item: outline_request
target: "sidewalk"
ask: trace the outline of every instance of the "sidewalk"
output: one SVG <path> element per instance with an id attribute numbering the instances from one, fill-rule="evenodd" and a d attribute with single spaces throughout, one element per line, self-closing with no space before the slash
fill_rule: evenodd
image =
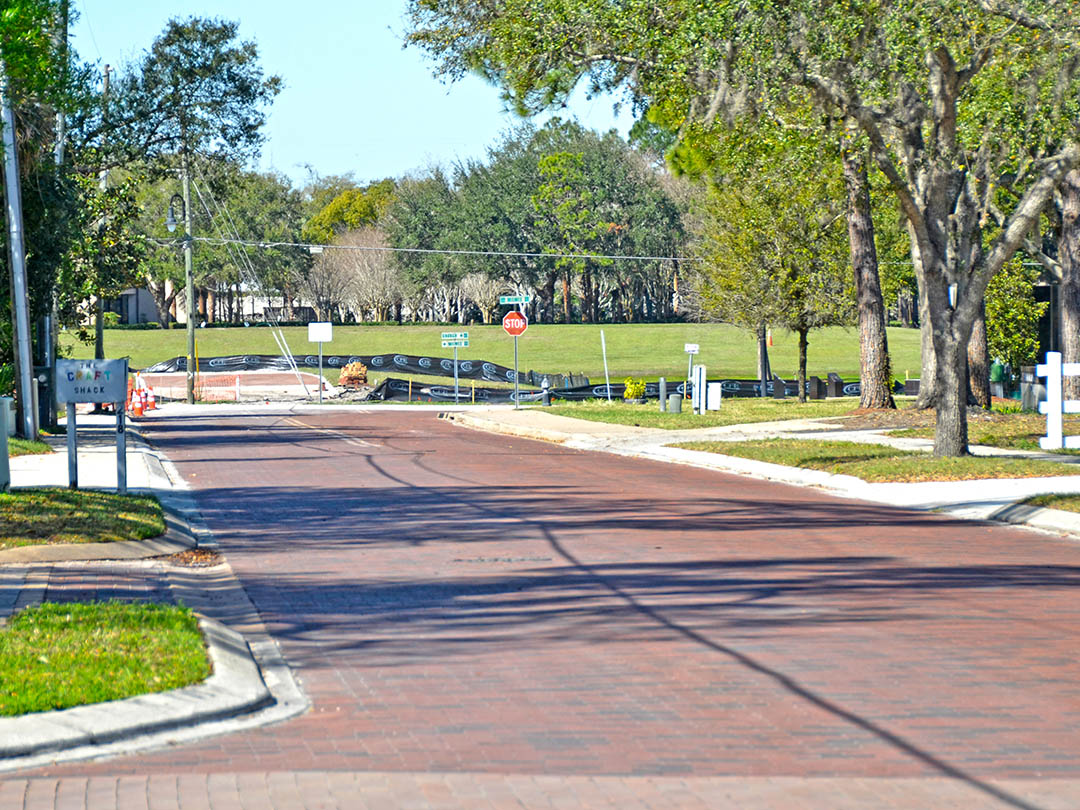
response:
<path id="1" fill-rule="evenodd" d="M 936 511 L 967 519 L 997 521 L 1080 537 L 1080 513 L 1023 505 L 1022 500 L 1037 494 L 1080 494 L 1080 476 L 1041 478 L 905 483 L 869 483 L 855 477 L 789 467 L 749 459 L 672 447 L 677 443 L 704 441 L 740 441 L 783 437 L 802 438 L 817 436 L 837 440 L 885 444 L 901 449 L 929 451 L 931 440 L 891 437 L 886 430 L 839 431 L 835 422 L 808 419 L 674 431 L 612 424 L 569 418 L 537 408 L 515 409 L 495 406 L 446 413 L 446 419 L 466 427 L 562 444 L 568 447 L 695 466 L 789 484 L 819 488 L 846 497 L 922 510 Z M 1050 454 L 974 446 L 973 455 L 1029 456 L 1069 464 L 1080 463 L 1080 457 L 1054 456 Z"/>
<path id="2" fill-rule="evenodd" d="M 194 547 L 216 550 L 214 539 L 202 524 L 196 504 L 171 464 L 146 444 L 128 422 L 127 477 L 129 494 L 154 494 L 164 507 L 167 529 L 164 536 L 143 541 L 73 545 L 20 547 L 0 550 L 0 625 L 13 613 L 42 602 L 103 600 L 181 602 L 196 611 L 212 663 L 212 675 L 204 682 L 176 690 L 50 712 L 0 718 L 0 772 L 172 745 L 279 721 L 305 711 L 309 705 L 224 557 L 214 566 L 195 570 L 166 557 Z M 115 415 L 78 415 L 78 478 L 80 488 L 115 490 L 117 481 Z M 12 489 L 68 485 L 68 467 L 65 437 L 51 437 L 52 454 L 22 456 L 10 459 Z"/>

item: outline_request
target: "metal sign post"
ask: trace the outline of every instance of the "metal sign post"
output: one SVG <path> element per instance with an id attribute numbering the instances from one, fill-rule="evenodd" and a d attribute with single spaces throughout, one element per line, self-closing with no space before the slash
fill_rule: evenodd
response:
<path id="1" fill-rule="evenodd" d="M 308 322 L 308 341 L 318 343 L 319 365 L 319 377 L 318 381 L 319 397 L 319 404 L 322 405 L 323 399 L 323 378 L 322 373 L 323 343 L 332 341 L 332 322 Z"/>
<path id="2" fill-rule="evenodd" d="M 117 490 L 123 495 L 127 490 L 125 412 L 128 371 L 128 360 L 57 360 L 55 368 L 54 391 L 58 403 L 65 403 L 67 411 L 67 446 L 70 489 L 78 489 L 76 403 L 82 402 L 101 403 L 114 403 L 117 414 Z"/>
<path id="3" fill-rule="evenodd" d="M 600 330 L 602 350 L 602 354 L 605 371 L 605 386 L 607 394 L 607 399 L 610 404 L 611 400 L 610 381 L 606 356 L 606 344 L 604 331 Z"/>
<path id="4" fill-rule="evenodd" d="M 469 347 L 468 332 L 444 332 L 442 335 L 442 348 L 454 347 L 454 360 L 455 404 L 459 403 L 459 384 L 458 347 Z"/>
<path id="5" fill-rule="evenodd" d="M 691 343 L 686 343 L 684 346 L 684 350 L 688 355 L 688 359 L 687 386 L 689 386 L 692 376 L 692 368 L 694 356 L 699 353 L 699 344 Z"/>
<path id="6" fill-rule="evenodd" d="M 527 317 L 519 311 L 510 311 L 502 318 L 502 326 L 507 333 L 514 337 L 514 382 L 515 386 L 514 403 L 515 410 L 519 408 L 519 382 L 518 359 L 518 337 L 525 332 L 528 327 Z M 529 300 L 529 296 L 507 296 L 506 298 L 524 299 L 523 303 Z"/>

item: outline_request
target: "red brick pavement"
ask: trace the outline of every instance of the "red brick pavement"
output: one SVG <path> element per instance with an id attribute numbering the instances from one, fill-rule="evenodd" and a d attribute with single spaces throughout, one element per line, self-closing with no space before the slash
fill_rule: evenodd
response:
<path id="1" fill-rule="evenodd" d="M 297 772 L 408 774 L 417 786 L 430 774 L 492 775 L 500 786 L 547 773 L 577 784 L 676 784 L 710 806 L 720 806 L 714 787 L 754 786 L 766 806 L 767 787 L 783 776 L 786 794 L 883 790 L 900 798 L 846 806 L 920 806 L 916 784 L 959 806 L 1047 806 L 1065 780 L 1080 779 L 1080 668 L 1075 659 L 1080 545 L 1045 535 L 907 512 L 700 470 L 596 454 L 452 428 L 424 413 L 373 413 L 156 421 L 153 438 L 195 487 L 204 516 L 315 704 L 311 713 L 281 726 L 229 736 L 166 752 L 51 769 L 41 777 L 135 779 L 193 773 L 196 779 Z M 1046 787 L 1039 805 L 991 784 L 1010 779 Z"/>

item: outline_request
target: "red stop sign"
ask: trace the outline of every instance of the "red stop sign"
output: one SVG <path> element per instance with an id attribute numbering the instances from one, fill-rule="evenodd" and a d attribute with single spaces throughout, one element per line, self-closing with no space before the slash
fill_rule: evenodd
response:
<path id="1" fill-rule="evenodd" d="M 525 316 L 521 312 L 515 311 L 510 311 L 503 317 L 502 324 L 503 328 L 509 335 L 517 337 L 524 333 L 528 326 L 528 322 Z"/>

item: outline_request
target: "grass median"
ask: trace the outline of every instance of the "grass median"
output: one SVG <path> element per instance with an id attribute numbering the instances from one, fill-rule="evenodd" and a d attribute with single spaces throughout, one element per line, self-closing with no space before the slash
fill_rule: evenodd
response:
<path id="1" fill-rule="evenodd" d="M 976 413 L 969 417 L 968 424 L 969 443 L 993 447 L 1044 452 L 1039 444 L 1039 439 L 1046 435 L 1046 416 L 1034 413 L 1006 413 L 992 411 Z M 907 438 L 934 438 L 933 426 L 894 431 L 890 435 Z M 1068 435 L 1080 433 L 1080 417 L 1066 416 L 1064 420 L 1064 433 Z M 1059 454 L 1077 454 L 1076 450 L 1054 450 Z"/>
<path id="2" fill-rule="evenodd" d="M 810 401 L 803 404 L 794 399 L 779 400 L 755 397 L 737 398 L 733 397 L 724 400 L 721 409 L 700 415 L 691 412 L 688 401 L 684 401 L 685 410 L 681 413 L 659 412 L 658 400 L 650 400 L 643 404 L 630 404 L 620 401 L 589 400 L 584 402 L 560 403 L 544 410 L 558 415 L 594 421 L 640 427 L 680 430 L 799 419 L 813 419 L 843 416 L 859 406 L 858 398 L 844 398 Z"/>
<path id="3" fill-rule="evenodd" d="M 853 476 L 869 482 L 918 482 L 1047 477 L 1080 474 L 1080 466 L 1020 458 L 982 457 L 971 456 L 938 458 L 917 451 L 905 451 L 882 445 L 828 440 L 771 439 L 745 442 L 691 442 L 672 445 L 682 448 L 757 460 L 787 466 Z"/>
<path id="4" fill-rule="evenodd" d="M 103 492 L 54 488 L 38 489 L 22 489 L 0 494 L 0 549 L 22 546 L 106 542 L 145 539 L 163 534 L 166 528 L 161 505 L 151 496 L 124 496 Z"/>
<path id="5" fill-rule="evenodd" d="M 12 617 L 0 632 L 0 715 L 9 716 L 60 709 L 173 689 L 203 681 L 210 673 L 210 665 L 196 616 L 187 608 L 168 605 L 105 603 L 47 603 L 24 610 Z"/>

